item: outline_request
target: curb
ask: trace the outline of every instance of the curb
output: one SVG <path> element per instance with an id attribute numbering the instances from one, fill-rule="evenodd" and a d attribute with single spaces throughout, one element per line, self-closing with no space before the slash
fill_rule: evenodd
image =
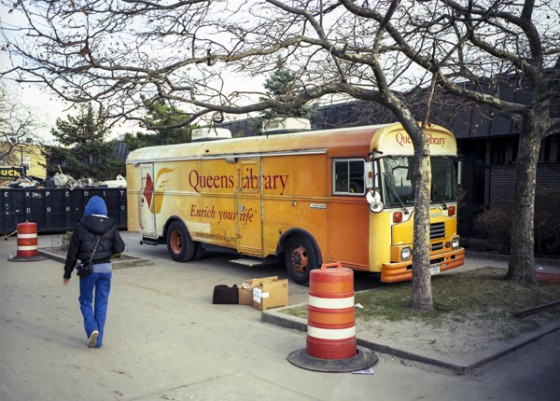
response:
<path id="1" fill-rule="evenodd" d="M 506 254 L 492 253 L 483 252 L 469 249 L 470 248 L 465 248 L 465 257 L 471 257 L 477 259 L 484 259 L 505 262 L 509 262 L 510 255 Z M 535 257 L 535 264 L 539 267 L 547 267 L 556 268 L 560 269 L 560 259 L 556 259 Z"/>
<path id="2" fill-rule="evenodd" d="M 41 261 L 47 259 L 47 258 L 39 254 L 38 256 L 26 257 L 22 257 L 16 256 L 9 259 L 7 260 L 10 262 L 28 262 Z"/>
<path id="3" fill-rule="evenodd" d="M 153 261 L 128 255 L 123 254 L 124 258 L 123 259 L 117 258 L 111 261 L 113 269 L 151 265 L 153 265 Z M 39 254 L 44 256 L 47 258 L 57 261 L 61 263 L 65 263 L 66 257 L 56 253 L 52 252 L 47 249 L 38 249 Z"/>
<path id="4" fill-rule="evenodd" d="M 373 351 L 390 355 L 400 358 L 446 369 L 460 375 L 465 375 L 486 364 L 496 360 L 508 354 L 534 342 L 544 336 L 560 329 L 560 322 L 553 322 L 550 324 L 542 327 L 536 331 L 525 335 L 502 346 L 502 344 L 494 350 L 488 351 L 481 356 L 470 362 L 465 364 L 459 364 L 430 357 L 410 352 L 374 342 L 357 337 L 357 344 Z M 292 306 L 277 308 L 271 310 L 263 311 L 261 317 L 261 322 L 272 324 L 289 329 L 293 329 L 304 332 L 307 332 L 307 322 L 305 319 L 285 314 L 281 312 L 294 307 L 304 306 L 308 303 L 301 303 Z"/>

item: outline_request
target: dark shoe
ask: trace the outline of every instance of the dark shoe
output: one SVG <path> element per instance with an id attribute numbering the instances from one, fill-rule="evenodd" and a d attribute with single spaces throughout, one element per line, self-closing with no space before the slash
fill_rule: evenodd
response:
<path id="1" fill-rule="evenodd" d="M 93 348 L 96 346 L 98 335 L 99 337 L 99 331 L 97 330 L 93 330 L 90 335 L 88 339 L 88 343 L 87 344 L 88 348 Z"/>

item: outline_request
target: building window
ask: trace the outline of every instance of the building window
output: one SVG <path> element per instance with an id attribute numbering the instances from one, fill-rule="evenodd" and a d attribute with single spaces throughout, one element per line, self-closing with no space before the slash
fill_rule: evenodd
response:
<path id="1" fill-rule="evenodd" d="M 28 171 L 31 167 L 31 160 L 30 156 L 25 156 L 22 161 L 23 165 L 27 170 Z"/>
<path id="2" fill-rule="evenodd" d="M 517 138 L 505 138 L 499 139 L 492 140 L 492 165 L 509 165 L 514 163 L 517 156 L 517 152 L 518 142 Z"/>
<path id="3" fill-rule="evenodd" d="M 541 148 L 539 160 L 540 163 L 558 163 L 559 161 L 558 152 L 559 154 L 559 149 L 560 135 L 557 134 L 553 136 L 545 138 L 541 144 Z"/>

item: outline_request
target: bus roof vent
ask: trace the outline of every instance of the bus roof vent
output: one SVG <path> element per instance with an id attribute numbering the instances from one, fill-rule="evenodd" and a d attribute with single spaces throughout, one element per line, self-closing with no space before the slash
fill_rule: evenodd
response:
<path id="1" fill-rule="evenodd" d="M 192 130 L 192 135 L 191 133 L 193 143 L 194 142 L 207 141 L 223 139 L 228 139 L 232 138 L 231 131 L 227 129 L 223 128 L 209 127 L 204 128 L 199 128 Z"/>
<path id="2" fill-rule="evenodd" d="M 293 132 L 300 131 L 311 130 L 311 124 L 309 119 L 299 118 L 289 117 L 291 118 L 276 118 L 264 120 L 262 126 L 262 132 L 269 134 L 276 134 Z"/>

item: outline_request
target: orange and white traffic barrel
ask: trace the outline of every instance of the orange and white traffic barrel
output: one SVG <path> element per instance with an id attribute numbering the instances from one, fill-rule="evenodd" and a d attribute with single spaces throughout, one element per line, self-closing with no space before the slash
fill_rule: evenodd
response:
<path id="1" fill-rule="evenodd" d="M 309 297 L 306 348 L 292 352 L 287 358 L 292 364 L 305 369 L 324 372 L 349 372 L 367 369 L 377 363 L 378 359 L 370 350 L 357 346 L 355 322 L 354 289 L 354 280 L 353 271 L 342 267 L 341 262 L 333 264 L 328 264 L 310 272 Z"/>
<path id="2" fill-rule="evenodd" d="M 26 261 L 43 260 L 44 258 L 39 255 L 38 248 L 38 244 L 37 227 L 36 223 L 27 221 L 17 225 L 17 252 L 16 257 L 9 260 L 14 261 Z"/>
<path id="3" fill-rule="evenodd" d="M 320 269 L 310 271 L 309 303 L 308 310 L 307 343 L 307 353 L 312 356 L 324 359 L 342 359 L 351 358 L 356 355 L 357 345 L 356 341 L 354 295 L 354 282 L 353 271 L 342 267 L 340 263 L 324 265 Z"/>
<path id="4" fill-rule="evenodd" d="M 34 257 L 38 256 L 37 237 L 37 227 L 36 223 L 26 221 L 26 222 L 18 224 L 17 229 L 17 257 L 23 258 L 27 258 Z"/>

